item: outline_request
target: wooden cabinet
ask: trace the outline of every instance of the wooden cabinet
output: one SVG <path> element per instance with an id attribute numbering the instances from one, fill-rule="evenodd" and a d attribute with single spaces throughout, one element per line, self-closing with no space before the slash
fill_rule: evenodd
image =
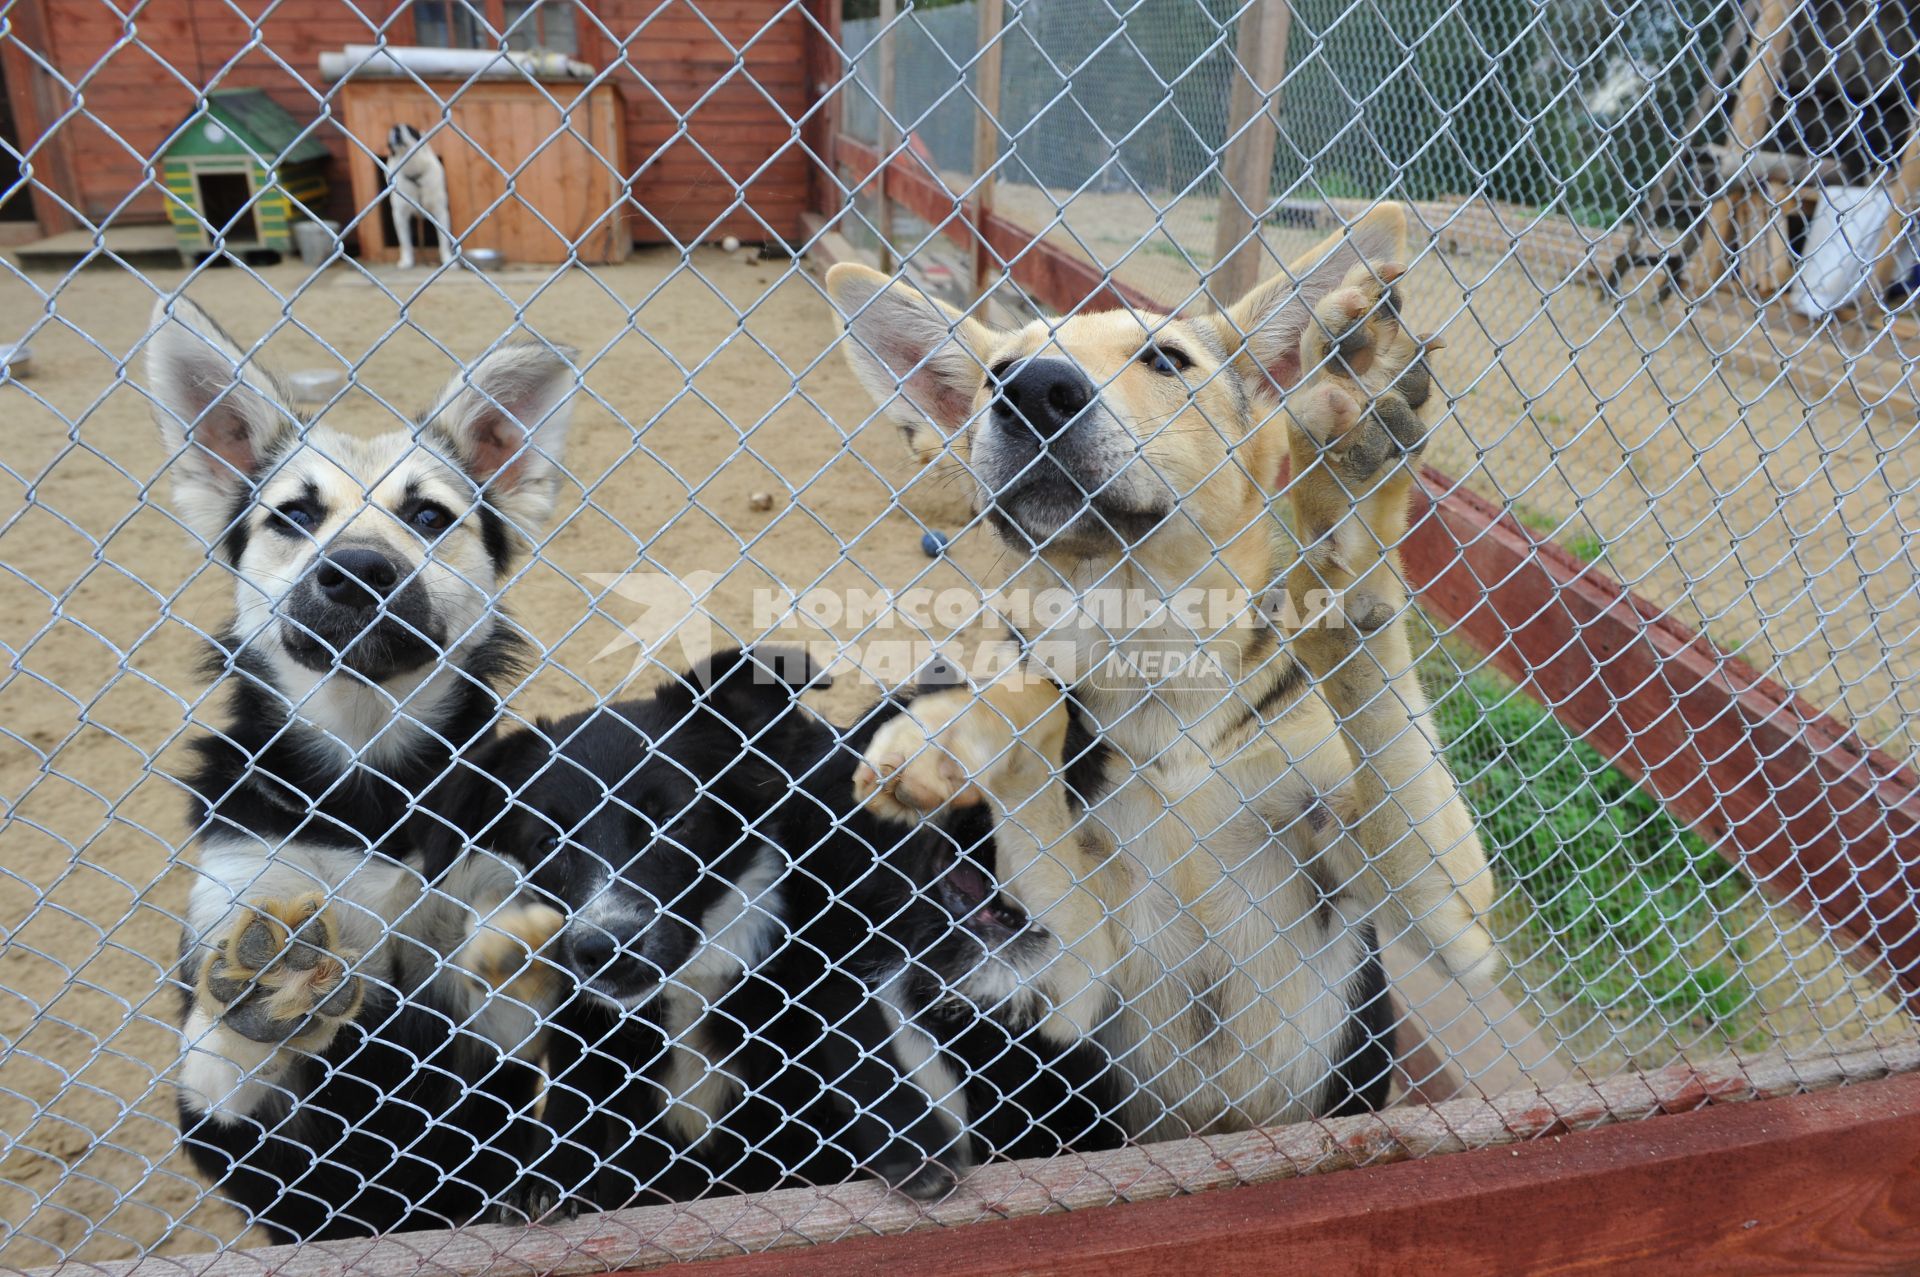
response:
<path id="1" fill-rule="evenodd" d="M 510 263 L 563 263 L 573 256 L 586 265 L 624 261 L 632 246 L 625 206 L 623 103 L 619 89 L 610 83 L 589 88 L 570 81 L 533 83 L 521 80 L 389 79 L 349 78 L 340 91 L 345 127 L 355 140 L 348 160 L 363 260 L 392 261 L 398 253 L 376 202 L 385 198 L 384 176 L 374 156 L 384 155 L 390 127 L 409 123 L 426 135 L 447 171 L 452 232 L 465 249 L 497 248 Z"/>

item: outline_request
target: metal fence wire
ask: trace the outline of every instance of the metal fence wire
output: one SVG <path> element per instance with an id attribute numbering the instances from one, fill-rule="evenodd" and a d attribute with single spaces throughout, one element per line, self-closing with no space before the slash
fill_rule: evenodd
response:
<path id="1" fill-rule="evenodd" d="M 414 1230 L 383 1266 L 610 1268 L 1127 1199 L 1544 1134 L 1475 1117 L 1490 1097 L 1537 1091 L 1564 1126 L 1654 1112 L 1667 1065 L 1771 1095 L 1913 1066 L 1917 574 L 1913 538 L 1920 53 L 1908 4 L 1770 0 L 970 0 L 438 0 L 201 5 L 15 0 L 0 5 L 0 205 L 4 420 L 0 716 L 0 1261 L 11 1268 L 169 1258 L 283 1241 L 484 1224 L 458 1240 Z"/>

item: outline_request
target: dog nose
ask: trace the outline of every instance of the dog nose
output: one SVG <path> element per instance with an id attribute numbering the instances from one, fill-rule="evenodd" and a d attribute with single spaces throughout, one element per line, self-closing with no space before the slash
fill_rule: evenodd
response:
<path id="1" fill-rule="evenodd" d="M 1030 360 L 1012 377 L 1002 384 L 993 405 L 995 419 L 1009 426 L 1021 420 L 1044 442 L 1053 439 L 1091 403 L 1096 392 L 1091 382 L 1076 365 L 1061 359 Z"/>
<path id="2" fill-rule="evenodd" d="M 596 927 L 580 927 L 567 930 L 565 946 L 569 965 L 584 979 L 606 972 L 616 958 L 620 948 L 612 935 L 604 930 Z"/>
<path id="3" fill-rule="evenodd" d="M 368 608 L 376 605 L 392 592 L 399 578 L 399 571 L 391 560 L 377 551 L 366 549 L 340 549 L 327 554 L 317 567 L 315 582 L 322 594 L 332 602 L 349 607 Z"/>

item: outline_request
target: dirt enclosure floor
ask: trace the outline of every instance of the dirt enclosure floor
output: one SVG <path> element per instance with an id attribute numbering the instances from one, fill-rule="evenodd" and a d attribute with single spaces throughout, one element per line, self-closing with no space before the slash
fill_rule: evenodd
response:
<path id="1" fill-rule="evenodd" d="M 35 334 L 32 379 L 1 389 L 0 637 L 14 668 L 0 683 L 0 792 L 9 813 L 0 835 L 0 1266 L 208 1249 L 244 1232 L 173 1150 L 174 993 L 167 982 L 189 875 L 182 793 L 166 776 L 183 766 L 182 741 L 219 714 L 196 669 L 200 638 L 225 618 L 232 586 L 167 512 L 162 453 L 135 362 L 156 290 L 176 289 L 183 275 L 96 269 L 58 285 L 57 320 Z M 423 274 L 371 284 L 354 267 L 333 269 L 288 301 L 308 277 L 300 266 L 208 272 L 187 290 L 246 341 L 290 316 L 265 349 L 279 369 L 340 366 L 322 343 L 356 366 L 356 388 L 326 420 L 368 433 L 394 426 L 393 410 L 422 409 L 454 370 L 520 321 L 550 340 L 575 346 L 588 366 L 565 459 L 578 487 L 562 495 L 553 535 L 509 594 L 509 609 L 549 659 L 515 700 L 526 711 L 569 711 L 622 684 L 633 668 L 632 633 L 657 640 L 678 610 L 665 574 L 712 589 L 710 610 L 747 637 L 770 588 L 854 590 L 995 583 L 1006 568 L 982 533 L 963 535 L 937 563 L 919 548 L 925 527 L 956 530 L 966 517 L 963 496 L 917 475 L 832 346 L 839 332 L 813 279 L 783 264 L 701 250 L 684 272 L 676 255 L 646 251 L 608 271 L 450 277 L 413 296 Z M 1573 396 L 1581 380 L 1565 369 L 1538 388 L 1486 375 L 1487 421 L 1514 423 L 1485 441 L 1545 511 L 1563 507 L 1578 488 L 1539 433 L 1539 395 Z M 1682 428 L 1653 406 L 1636 406 L 1623 425 L 1651 474 L 1634 481 L 1621 461 L 1612 483 L 1668 493 Z M 0 279 L 0 313 L 12 322 L 47 311 L 47 298 L 11 276 Z M 1674 559 L 1639 564 L 1645 516 L 1620 517 L 1623 569 L 1664 572 Z M 824 695 L 824 708 L 844 717 L 872 699 L 872 685 L 846 678 Z M 1486 328 L 1467 354 L 1484 369 L 1506 338 Z M 1471 462 L 1477 444 L 1457 432 L 1443 445 L 1454 462 Z"/>

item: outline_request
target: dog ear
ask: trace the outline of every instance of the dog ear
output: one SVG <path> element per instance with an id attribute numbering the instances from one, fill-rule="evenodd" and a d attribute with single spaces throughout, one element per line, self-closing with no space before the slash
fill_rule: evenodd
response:
<path id="1" fill-rule="evenodd" d="M 846 320 L 850 339 L 843 344 L 855 375 L 884 411 L 911 430 L 929 423 L 946 439 L 967 423 L 985 378 L 985 366 L 996 337 L 992 328 L 868 267 L 843 263 L 830 269 L 825 280 L 829 293 Z"/>
<path id="2" fill-rule="evenodd" d="M 155 304 L 145 356 L 146 379 L 156 421 L 173 461 L 172 480 L 175 507 L 182 519 L 209 545 L 223 538 L 242 500 L 274 457 L 299 437 L 300 422 L 274 378 L 251 362 L 246 352 L 200 307 L 184 298 L 162 299 Z"/>
<path id="3" fill-rule="evenodd" d="M 448 450 L 485 494 L 490 504 L 528 535 L 543 526 L 553 509 L 563 471 L 560 464 L 570 423 L 571 397 L 577 384 L 571 349 L 532 345 L 514 345 L 497 349 L 451 379 L 427 419 L 426 431 Z"/>
<path id="4" fill-rule="evenodd" d="M 1257 392 L 1273 397 L 1297 383 L 1302 376 L 1300 342 L 1314 306 L 1343 280 L 1348 272 L 1361 261 L 1382 266 L 1406 261 L 1409 222 L 1404 205 L 1386 202 L 1370 210 L 1352 225 L 1299 257 L 1280 274 L 1259 285 L 1215 320 L 1228 349 L 1239 352 L 1235 363 Z"/>

